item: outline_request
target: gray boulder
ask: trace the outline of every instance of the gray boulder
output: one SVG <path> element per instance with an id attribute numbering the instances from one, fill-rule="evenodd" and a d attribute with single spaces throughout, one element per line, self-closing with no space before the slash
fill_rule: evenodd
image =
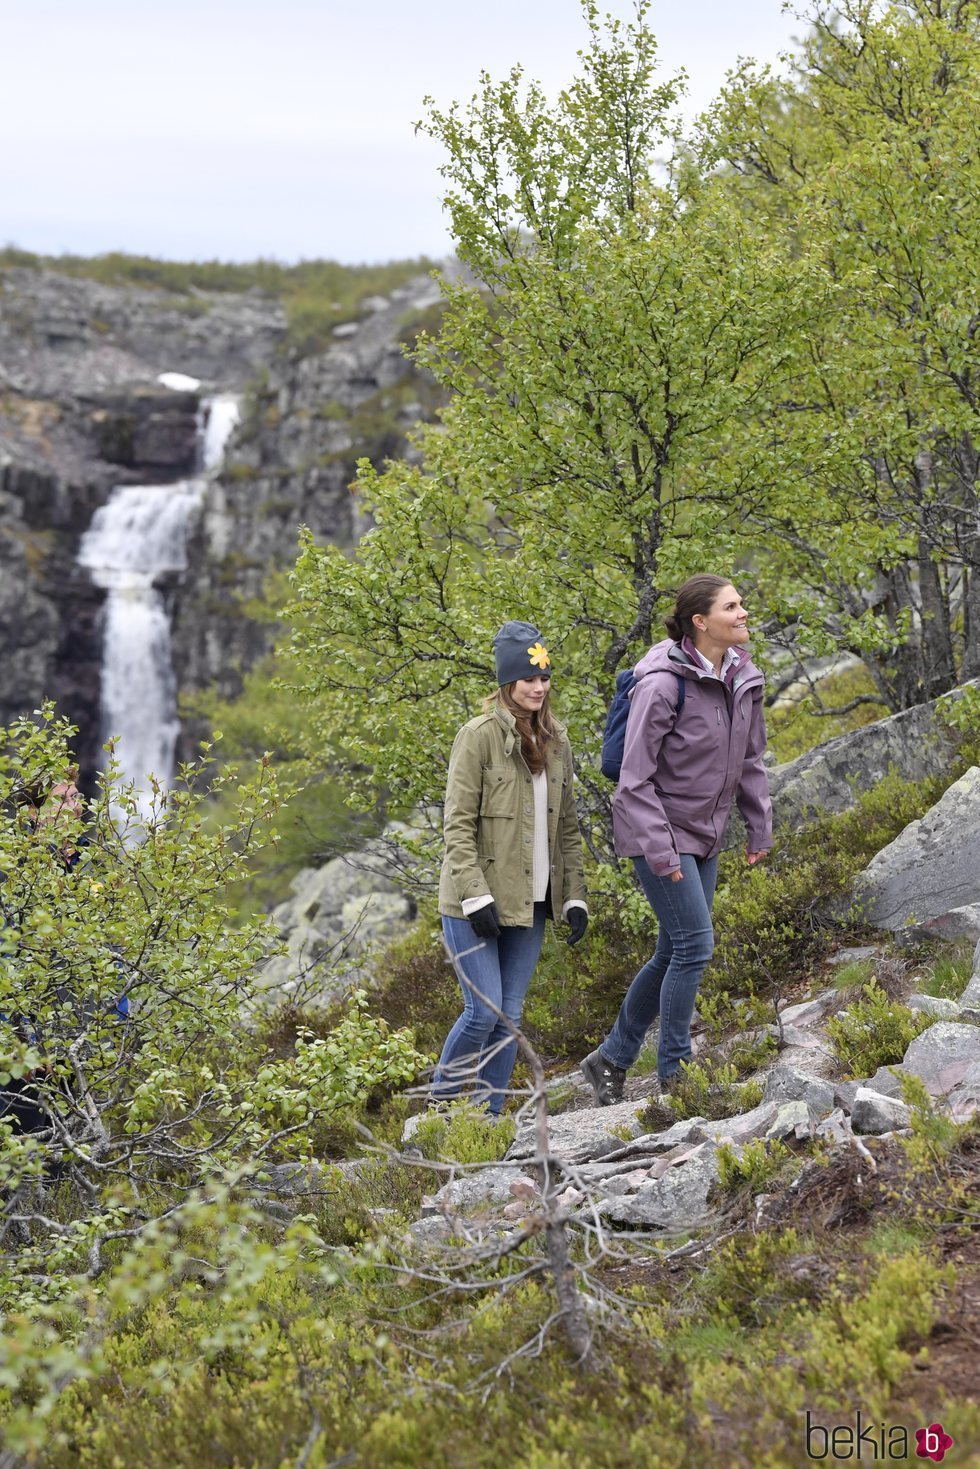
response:
<path id="1" fill-rule="evenodd" d="M 502 1165 L 482 1168 L 449 1181 L 434 1195 L 434 1202 L 443 1214 L 450 1217 L 499 1208 L 512 1202 L 518 1195 L 513 1186 L 518 1184 L 518 1190 L 536 1191 L 536 1186 L 531 1178 L 513 1168 Z"/>
<path id="2" fill-rule="evenodd" d="M 911 930 L 911 937 L 936 938 L 948 941 L 967 939 L 975 943 L 980 941 L 980 903 L 969 903 L 952 909 L 947 912 L 913 926 Z"/>
<path id="3" fill-rule="evenodd" d="M 868 922 L 894 931 L 948 913 L 951 909 L 980 901 L 980 768 L 974 767 L 952 785 L 924 817 L 911 823 L 896 839 L 874 857 L 856 883 L 855 898 Z"/>
<path id="4" fill-rule="evenodd" d="M 407 1230 L 413 1244 L 421 1250 L 431 1249 L 436 1251 L 447 1244 L 454 1234 L 454 1225 L 448 1218 L 442 1215 L 423 1216 L 411 1224 Z"/>
<path id="5" fill-rule="evenodd" d="M 863 945 L 861 946 L 848 946 L 838 950 L 828 956 L 827 963 L 834 967 L 842 967 L 849 964 L 872 960 L 880 956 L 881 951 L 878 947 L 871 945 Z"/>
<path id="6" fill-rule="evenodd" d="M 858 795 L 870 789 L 892 770 L 908 781 L 942 773 L 949 765 L 953 747 L 937 714 L 937 703 L 933 700 L 828 741 L 791 762 L 775 767 L 769 774 L 776 821 L 797 825 L 807 814 L 840 812 L 853 805 Z"/>
<path id="7" fill-rule="evenodd" d="M 848 1114 L 843 1107 L 838 1107 L 818 1124 L 815 1130 L 815 1137 L 836 1146 L 847 1142 L 852 1135 L 848 1119 Z"/>
<path id="8" fill-rule="evenodd" d="M 953 1120 L 960 1122 L 966 1121 L 980 1111 L 980 1061 L 969 1066 L 962 1080 L 948 1096 L 948 1106 Z"/>
<path id="9" fill-rule="evenodd" d="M 839 991 L 833 987 L 828 987 L 805 1000 L 784 1007 L 779 1011 L 780 1017 L 784 1024 L 805 1027 L 819 1023 L 839 1002 Z"/>
<path id="10" fill-rule="evenodd" d="M 652 1133 L 642 1133 L 632 1140 L 607 1151 L 603 1149 L 600 1162 L 594 1159 L 582 1166 L 593 1177 L 610 1177 L 618 1173 L 627 1173 L 639 1165 L 638 1161 L 649 1157 L 672 1153 L 683 1145 L 704 1141 L 707 1135 L 705 1129 L 708 1125 L 702 1116 L 677 1121 L 662 1132 Z M 574 1168 L 569 1164 L 567 1169 L 578 1177 L 582 1169 Z"/>
<path id="11" fill-rule="evenodd" d="M 803 1100 L 797 1099 L 782 1102 L 778 1104 L 776 1117 L 764 1134 L 767 1139 L 780 1140 L 786 1139 L 804 1141 L 814 1136 L 817 1123 L 821 1114 Z"/>
<path id="12" fill-rule="evenodd" d="M 973 974 L 961 996 L 959 1003 L 964 1008 L 974 1009 L 980 1006 L 980 944 L 978 944 L 973 963 Z"/>
<path id="13" fill-rule="evenodd" d="M 638 1099 L 603 1108 L 590 1108 L 561 1114 L 549 1120 L 551 1152 L 558 1158 L 569 1163 L 577 1163 L 603 1156 L 621 1148 L 628 1139 L 640 1137 L 642 1130 L 637 1118 L 647 1105 L 647 1099 Z M 521 1160 L 533 1157 L 537 1150 L 533 1122 L 528 1122 L 521 1127 L 507 1155 L 508 1160 Z"/>
<path id="14" fill-rule="evenodd" d="M 851 1111 L 851 1125 L 855 1133 L 867 1135 L 878 1135 L 908 1126 L 910 1121 L 910 1109 L 901 1101 L 863 1086 L 857 1090 Z"/>
<path id="15" fill-rule="evenodd" d="M 901 1067 L 891 1066 L 881 1066 L 866 1083 L 871 1089 L 883 1095 L 897 1099 L 901 1097 L 901 1081 L 898 1072 Z"/>
<path id="16" fill-rule="evenodd" d="M 970 1024 L 951 1022 L 938 1022 L 912 1040 L 907 1050 L 900 1069 L 921 1077 L 932 1096 L 946 1095 L 963 1082 L 980 1060 L 980 1027 Z"/>
<path id="17" fill-rule="evenodd" d="M 705 1136 L 715 1141 L 741 1145 L 749 1141 L 766 1136 L 778 1120 L 779 1104 L 768 1100 L 745 1113 L 701 1123 L 701 1129 Z"/>
<path id="18" fill-rule="evenodd" d="M 671 1166 L 663 1159 L 651 1169 L 607 1181 L 600 1186 L 603 1194 L 598 1206 L 600 1214 L 616 1223 L 677 1232 L 699 1227 L 709 1222 L 712 1212 L 708 1204 L 708 1195 L 718 1176 L 717 1151 L 713 1143 L 705 1142 L 688 1151 Z"/>
<path id="19" fill-rule="evenodd" d="M 391 941 L 407 931 L 417 914 L 414 900 L 399 890 L 395 877 L 404 855 L 398 845 L 407 828 L 392 825 L 380 838 L 345 856 L 333 859 L 320 868 L 303 868 L 291 881 L 292 896 L 276 907 L 271 916 L 279 931 L 279 948 L 265 960 L 257 976 L 265 990 L 284 989 L 288 994 L 300 987 L 313 993 L 320 1002 L 336 998 L 366 978 L 365 963 L 373 946 Z"/>
<path id="20" fill-rule="evenodd" d="M 959 1017 L 962 1005 L 948 998 L 936 997 L 921 993 L 914 992 L 907 996 L 904 1002 L 908 1008 L 915 1012 L 929 1015 L 938 1020 L 955 1020 Z"/>
<path id="21" fill-rule="evenodd" d="M 833 1084 L 829 1081 L 788 1065 L 777 1064 L 769 1072 L 765 1083 L 764 1101 L 801 1101 L 809 1105 L 817 1113 L 822 1116 L 831 1112 L 835 1105 Z"/>

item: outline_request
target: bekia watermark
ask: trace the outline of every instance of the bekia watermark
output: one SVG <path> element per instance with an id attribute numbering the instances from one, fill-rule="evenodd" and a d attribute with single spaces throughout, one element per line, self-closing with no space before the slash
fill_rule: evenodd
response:
<path id="1" fill-rule="evenodd" d="M 910 1432 L 905 1426 L 866 1422 L 860 1410 L 856 1411 L 855 1424 L 826 1426 L 816 1421 L 811 1411 L 806 1409 L 805 1441 L 807 1458 L 815 1461 L 848 1462 L 905 1461 L 909 1456 L 914 1438 L 916 1458 L 940 1463 L 955 1443 L 938 1422 Z"/>

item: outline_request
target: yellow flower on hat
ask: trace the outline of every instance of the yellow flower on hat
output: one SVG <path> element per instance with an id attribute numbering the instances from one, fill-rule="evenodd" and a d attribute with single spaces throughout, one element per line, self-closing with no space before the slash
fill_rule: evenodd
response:
<path id="1" fill-rule="evenodd" d="M 528 649 L 531 665 L 544 669 L 550 665 L 550 657 L 546 648 L 539 640 Z"/>

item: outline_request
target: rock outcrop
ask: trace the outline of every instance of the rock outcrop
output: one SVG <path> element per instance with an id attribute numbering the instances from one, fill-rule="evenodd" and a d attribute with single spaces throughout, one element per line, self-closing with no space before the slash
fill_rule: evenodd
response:
<path id="1" fill-rule="evenodd" d="M 871 788 L 891 772 L 905 780 L 916 781 L 943 773 L 950 765 L 955 747 L 940 716 L 939 699 L 912 708 L 826 741 L 792 761 L 773 767 L 769 776 L 776 820 L 792 827 L 815 815 L 839 813 L 851 807 L 859 795 Z"/>
<path id="2" fill-rule="evenodd" d="M 266 650 L 274 630 L 245 614 L 246 599 L 262 591 L 269 573 L 294 562 L 301 523 L 322 539 L 350 546 L 364 529 L 367 519 L 348 489 L 359 456 L 379 462 L 405 453 L 410 427 L 435 412 L 436 385 L 406 359 L 402 347 L 440 300 L 438 286 L 428 275 L 362 303 L 355 318 L 336 327 L 330 349 L 310 355 L 288 343 L 283 304 L 259 291 L 172 293 L 72 277 L 43 269 L 20 267 L 0 270 L 0 651 L 7 673 L 0 696 L 0 722 L 51 698 L 82 728 L 83 762 L 92 765 L 97 748 L 102 594 L 74 563 L 79 538 L 116 484 L 171 482 L 194 471 L 200 397 L 217 391 L 245 393 L 243 420 L 222 476 L 214 481 L 190 546 L 188 574 L 167 590 L 174 608 L 173 655 L 179 686 L 195 689 L 215 683 L 228 695 L 239 691 L 242 673 Z M 200 381 L 200 392 L 165 386 L 158 379 L 175 372 Z M 192 754 L 199 729 L 187 729 L 181 753 Z"/>
<path id="3" fill-rule="evenodd" d="M 279 354 L 249 387 L 241 424 L 229 448 L 223 469 L 210 486 L 201 521 L 189 547 L 189 568 L 176 609 L 174 629 L 175 662 L 184 688 L 214 687 L 233 698 L 241 689 L 241 676 L 271 644 L 276 628 L 248 617 L 243 609 L 246 599 L 262 594 L 271 572 L 291 566 L 297 556 L 299 527 L 307 526 L 318 540 L 352 547 L 370 522 L 350 488 L 361 456 L 379 466 L 385 459 L 412 457 L 407 436 L 419 421 L 431 418 L 443 399 L 433 380 L 406 357 L 404 347 L 441 299 L 437 282 L 422 275 L 384 297 L 369 298 L 362 318 L 336 328 L 330 348 L 315 355 Z"/>
<path id="4" fill-rule="evenodd" d="M 855 898 L 867 921 L 878 927 L 897 931 L 911 924 L 940 918 L 951 910 L 980 903 L 980 768 L 974 767 L 952 785 L 924 817 L 909 824 L 898 837 L 874 857 L 856 885 Z"/>
<path id="5" fill-rule="evenodd" d="M 406 829 L 393 825 L 378 839 L 345 856 L 335 858 L 322 867 L 301 870 L 291 882 L 292 896 L 274 908 L 271 915 L 281 935 L 282 949 L 265 960 L 258 975 L 260 984 L 274 998 L 302 993 L 323 1004 L 338 999 L 365 976 L 364 963 L 369 951 L 404 934 L 416 917 L 416 901 L 398 889 L 397 840 Z"/>
<path id="6" fill-rule="evenodd" d="M 0 722 L 6 722 L 50 697 L 81 730 L 82 767 L 94 767 L 99 735 L 100 612 L 104 595 L 74 562 L 79 539 L 116 484 L 174 480 L 195 469 L 199 393 L 169 390 L 158 382 L 158 375 L 178 368 L 216 387 L 241 388 L 284 338 L 285 322 L 280 304 L 260 297 L 198 294 L 191 303 L 163 292 L 111 286 L 27 267 L 0 271 L 0 652 L 5 670 L 0 697 Z"/>
<path id="7" fill-rule="evenodd" d="M 911 1111 L 900 1095 L 902 1075 L 919 1076 L 937 1107 L 956 1121 L 965 1121 L 980 1111 L 980 1024 L 936 1022 L 910 1043 L 902 1061 L 867 1078 L 837 1083 L 824 1078 L 822 1057 L 828 1053 L 825 1024 L 837 991 L 824 991 L 781 1012 L 781 1033 L 808 1033 L 814 1044 L 784 1048 L 778 1060 L 756 1078 L 764 1087 L 763 1101 L 751 1111 L 713 1121 L 694 1116 L 650 1132 L 644 1126 L 646 1099 L 640 1098 L 605 1108 L 578 1106 L 549 1119 L 549 1166 L 559 1182 L 559 1203 L 568 1214 L 615 1227 L 642 1228 L 670 1236 L 715 1224 L 725 1204 L 715 1187 L 719 1177 L 718 1151 L 724 1143 L 738 1159 L 748 1143 L 769 1142 L 793 1149 L 813 1139 L 825 1149 L 853 1149 L 874 1168 L 874 1157 L 866 1141 L 909 1130 Z M 522 1223 L 532 1233 L 541 1205 L 537 1136 L 529 1120 L 521 1122 L 503 1163 L 461 1170 L 433 1195 L 412 1234 L 420 1248 L 437 1248 L 450 1237 L 464 1235 L 471 1242 L 498 1236 L 510 1239 Z M 556 1077 L 551 1086 L 562 1092 L 574 1078 Z M 980 948 L 976 989 L 980 997 Z"/>
<path id="8" fill-rule="evenodd" d="M 32 267 L 5 267 L 0 274 L 0 386 L 24 398 L 71 405 L 108 397 L 135 384 L 154 384 L 159 374 L 176 370 L 199 379 L 212 388 L 238 392 L 270 361 L 285 336 L 286 322 L 282 304 L 255 290 L 244 293 L 198 291 L 178 296 L 166 290 L 111 284 Z"/>

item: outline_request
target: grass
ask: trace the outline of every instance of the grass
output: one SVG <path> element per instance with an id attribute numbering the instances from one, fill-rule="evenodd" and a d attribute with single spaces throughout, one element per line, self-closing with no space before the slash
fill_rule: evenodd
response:
<path id="1" fill-rule="evenodd" d="M 960 999 L 972 976 L 973 970 L 973 945 L 965 943 L 956 946 L 947 953 L 939 955 L 934 962 L 931 973 L 922 986 L 922 992 L 936 998 L 956 1001 Z"/>
<path id="2" fill-rule="evenodd" d="M 200 313 L 208 308 L 195 293 L 227 294 L 257 290 L 283 303 L 287 318 L 289 341 L 301 352 L 315 352 L 328 343 L 334 326 L 357 315 L 366 297 L 388 294 L 416 276 L 430 272 L 435 263 L 424 257 L 378 264 L 349 265 L 327 260 L 310 260 L 291 265 L 262 259 L 251 262 L 198 261 L 180 262 L 118 252 L 86 257 L 69 254 L 46 256 L 8 246 L 0 250 L 0 271 L 13 268 L 44 269 L 113 286 L 155 290 L 174 299 L 168 304 Z"/>
<path id="3" fill-rule="evenodd" d="M 872 978 L 875 966 L 873 960 L 866 960 L 850 961 L 840 966 L 835 972 L 833 983 L 835 989 L 842 991 L 863 988 Z"/>

